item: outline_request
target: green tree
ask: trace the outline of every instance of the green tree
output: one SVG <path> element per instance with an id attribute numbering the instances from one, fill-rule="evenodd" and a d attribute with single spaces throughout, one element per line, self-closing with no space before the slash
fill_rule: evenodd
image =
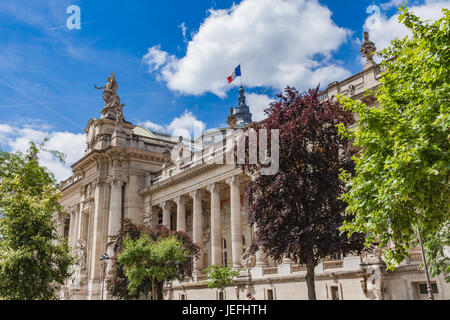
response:
<path id="1" fill-rule="evenodd" d="M 56 299 L 56 290 L 70 276 L 69 267 L 74 261 L 66 240 L 61 238 L 56 229 L 53 219 L 53 214 L 58 212 L 62 209 L 59 203 L 61 195 L 52 174 L 39 164 L 37 154 L 42 147 L 31 142 L 29 150 L 25 154 L 0 151 L 0 233 L 1 237 L 0 246 L 0 297 L 7 299 L 22 300 L 45 299 Z M 60 159 L 62 154 L 56 154 Z"/>
<path id="2" fill-rule="evenodd" d="M 183 246 L 182 242 L 173 235 L 163 238 L 158 239 L 155 241 L 145 235 L 141 235 L 140 239 L 134 240 L 129 238 L 125 239 L 124 249 L 119 255 L 118 262 L 124 266 L 125 275 L 129 281 L 128 288 L 131 295 L 136 295 L 142 282 L 147 278 L 151 279 L 153 284 L 155 281 L 162 282 L 174 279 L 177 274 L 176 264 L 183 263 L 189 259 L 189 254 Z M 151 296 L 155 297 L 154 289 Z"/>
<path id="3" fill-rule="evenodd" d="M 222 297 L 224 296 L 223 293 L 226 287 L 234 284 L 234 277 L 239 275 L 239 271 L 234 271 L 229 267 L 223 267 L 215 265 L 211 265 L 203 271 L 207 276 L 207 280 L 208 288 L 215 288 L 220 290 Z"/>
<path id="4" fill-rule="evenodd" d="M 194 244 L 189 236 L 183 232 L 172 231 L 162 226 L 152 228 L 148 220 L 138 225 L 127 219 L 124 219 L 119 234 L 113 237 L 111 241 L 115 254 L 112 258 L 112 267 L 107 282 L 109 292 L 114 296 L 121 299 L 136 299 L 142 296 L 148 296 L 151 292 L 153 299 L 163 300 L 163 282 L 177 279 L 181 280 L 192 273 L 192 259 L 197 256 L 199 248 Z"/>
<path id="5" fill-rule="evenodd" d="M 412 32 L 412 37 L 392 41 L 391 46 L 377 54 L 383 59 L 381 85 L 375 93 L 379 106 L 369 107 L 361 102 L 342 97 L 338 98 L 346 108 L 358 114 L 360 121 L 355 131 L 346 130 L 342 125 L 339 131 L 361 148 L 356 161 L 356 172 L 354 176 L 343 171 L 342 177 L 350 189 L 342 198 L 348 203 L 347 214 L 356 216 L 345 223 L 343 229 L 353 233 L 365 233 L 367 245 L 377 240 L 383 249 L 388 268 L 392 269 L 408 256 L 408 250 L 416 245 L 421 233 L 426 255 L 426 261 L 431 267 L 434 277 L 443 272 L 449 282 L 449 258 L 444 255 L 444 247 L 450 245 L 449 224 L 449 137 L 450 23 L 449 10 L 443 9 L 443 17 L 433 23 L 422 21 L 402 6 L 399 20 Z"/>

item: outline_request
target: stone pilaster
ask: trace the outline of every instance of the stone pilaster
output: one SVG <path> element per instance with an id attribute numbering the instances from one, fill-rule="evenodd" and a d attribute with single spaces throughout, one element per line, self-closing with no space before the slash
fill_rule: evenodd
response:
<path id="1" fill-rule="evenodd" d="M 108 182 L 111 186 L 110 205 L 109 217 L 108 226 L 108 238 L 117 235 L 119 232 L 121 227 L 122 211 L 122 187 L 126 181 L 125 177 L 118 175 L 113 175 L 108 178 Z M 108 249 L 108 254 L 111 258 L 114 255 L 113 248 L 111 245 Z"/>
<path id="2" fill-rule="evenodd" d="M 220 200 L 220 192 L 219 187 L 217 183 L 212 183 L 214 184 L 209 185 L 207 189 L 211 194 L 211 235 L 210 239 L 211 243 L 211 261 L 213 265 L 222 265 L 222 254 L 221 250 L 222 234 L 221 223 Z"/>
<path id="3" fill-rule="evenodd" d="M 240 189 L 240 180 L 239 176 L 234 176 L 226 180 L 228 185 L 229 183 L 230 189 L 230 198 L 231 220 L 231 230 L 232 260 L 233 268 L 237 269 L 242 267 L 240 261 L 243 253 L 242 234 L 241 206 Z"/>
<path id="4" fill-rule="evenodd" d="M 93 184 L 94 192 L 94 207 L 93 218 L 92 233 L 91 252 L 91 256 L 89 270 L 89 279 L 91 283 L 91 288 L 89 291 L 89 295 L 92 299 L 96 293 L 97 295 L 96 289 L 94 284 L 94 280 L 101 280 L 102 272 L 99 259 L 104 253 L 105 248 L 103 243 L 105 238 L 105 234 L 103 233 L 104 215 L 104 206 L 103 206 L 105 199 L 105 185 L 104 181 L 98 178 Z"/>

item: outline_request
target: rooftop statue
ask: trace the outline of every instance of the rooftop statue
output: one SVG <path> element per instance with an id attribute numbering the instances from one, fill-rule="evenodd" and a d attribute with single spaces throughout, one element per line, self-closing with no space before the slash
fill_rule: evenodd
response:
<path id="1" fill-rule="evenodd" d="M 106 118 L 120 122 L 124 121 L 122 108 L 126 105 L 120 103 L 120 99 L 118 95 L 117 96 L 118 85 L 115 79 L 114 73 L 111 73 L 110 77 L 107 78 L 107 84 L 102 87 L 98 87 L 95 84 L 95 89 L 104 90 L 102 95 L 105 105 L 103 109 L 101 110 L 102 118 Z"/>
<path id="2" fill-rule="evenodd" d="M 372 62 L 373 62 L 373 55 L 376 50 L 377 50 L 374 43 L 373 42 L 369 40 L 369 34 L 366 30 L 363 34 L 364 41 L 363 42 L 360 50 L 364 58 L 365 57 L 367 61 L 367 63 Z"/>

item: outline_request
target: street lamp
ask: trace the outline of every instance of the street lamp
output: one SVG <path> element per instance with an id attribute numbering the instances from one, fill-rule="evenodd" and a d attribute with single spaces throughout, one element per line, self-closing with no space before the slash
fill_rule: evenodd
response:
<path id="1" fill-rule="evenodd" d="M 101 293 L 102 299 L 100 300 L 103 300 L 104 293 L 104 289 L 105 273 L 106 267 L 109 259 L 110 259 L 108 254 L 106 252 L 104 255 L 100 257 L 100 261 L 103 268 L 102 271 L 102 288 Z"/>

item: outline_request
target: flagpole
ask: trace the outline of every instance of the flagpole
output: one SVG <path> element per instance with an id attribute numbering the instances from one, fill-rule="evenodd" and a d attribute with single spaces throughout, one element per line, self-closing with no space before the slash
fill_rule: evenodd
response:
<path id="1" fill-rule="evenodd" d="M 241 59 L 240 55 L 238 60 L 241 73 L 240 78 L 240 85 L 242 88 L 242 68 L 241 61 L 240 57 Z"/>

